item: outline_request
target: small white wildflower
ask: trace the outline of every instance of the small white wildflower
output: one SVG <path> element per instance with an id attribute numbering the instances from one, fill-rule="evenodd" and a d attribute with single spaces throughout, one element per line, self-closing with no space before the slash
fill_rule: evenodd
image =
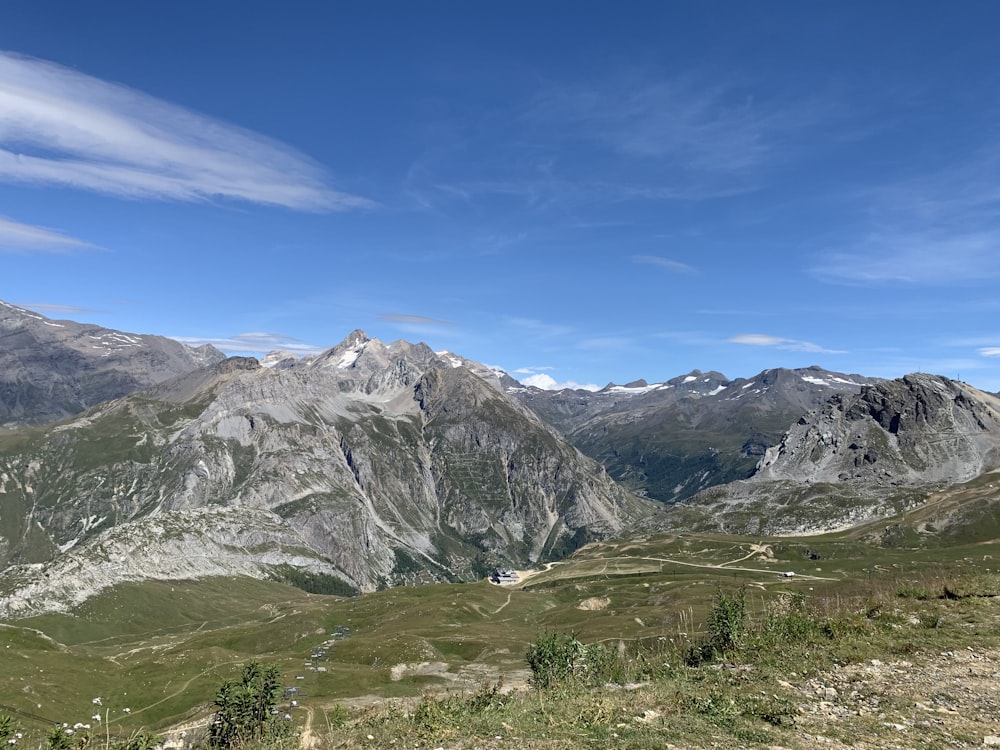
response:
<path id="1" fill-rule="evenodd" d="M 128 714 L 129 713 L 131 713 L 131 708 L 127 707 L 123 709 L 124 712 Z"/>
<path id="2" fill-rule="evenodd" d="M 22 732 L 16 732 L 14 736 L 16 737 L 14 738 L 20 739 L 24 736 Z"/>
<path id="3" fill-rule="evenodd" d="M 96 721 L 100 721 L 101 720 L 101 716 L 98 712 L 98 714 L 94 714 L 91 718 Z"/>
<path id="4" fill-rule="evenodd" d="M 65 732 L 66 735 L 72 735 L 74 734 L 74 730 L 72 729 L 66 729 Z"/>
<path id="5" fill-rule="evenodd" d="M 102 699 L 101 697 L 97 697 L 93 699 L 92 698 L 92 703 L 99 706 L 102 705 Z"/>
<path id="6" fill-rule="evenodd" d="M 12 745 L 16 744 L 16 739 L 14 738 L 10 738 L 9 740 L 8 738 L 7 744 Z"/>

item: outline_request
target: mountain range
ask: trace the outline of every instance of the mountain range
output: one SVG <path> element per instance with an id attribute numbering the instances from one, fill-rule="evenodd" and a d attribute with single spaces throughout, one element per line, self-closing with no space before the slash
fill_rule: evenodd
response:
<path id="1" fill-rule="evenodd" d="M 728 379 L 720 373 L 696 371 L 661 382 L 610 385 L 599 391 L 546 391 L 524 386 L 506 374 L 455 354 L 403 341 L 386 344 L 355 330 L 338 345 L 307 359 L 276 351 L 262 360 L 225 356 L 213 349 L 60 321 L 2 302 L 0 316 L 4 430 L 0 437 L 0 618 L 71 608 L 110 586 L 127 581 L 235 575 L 305 581 L 316 590 L 366 591 L 393 585 L 483 577 L 495 566 L 524 567 L 559 558 L 594 540 L 664 529 L 703 529 L 745 533 L 809 533 L 861 523 L 920 505 L 933 493 L 1000 467 L 1000 401 L 965 384 L 919 373 L 892 382 L 815 368 L 767 370 L 751 378 Z"/>
<path id="2" fill-rule="evenodd" d="M 633 492 L 666 503 L 682 500 L 708 487 L 748 477 L 767 448 L 777 443 L 786 429 L 804 413 L 821 405 L 833 395 L 860 393 L 862 386 L 878 382 L 874 378 L 826 371 L 818 367 L 799 369 L 768 369 L 751 378 L 730 380 L 720 373 L 695 371 L 660 383 L 638 381 L 624 386 L 610 385 L 595 393 L 581 390 L 555 392 L 517 386 L 506 389 L 563 434 L 569 442 L 605 466 L 611 475 Z"/>
<path id="3" fill-rule="evenodd" d="M 480 578 L 498 563 L 523 566 L 559 556 L 591 540 L 616 534 L 650 512 L 652 504 L 625 491 L 595 462 L 579 453 L 529 410 L 504 396 L 497 375 L 483 366 L 406 341 L 386 345 L 356 330 L 337 346 L 310 360 L 268 369 L 252 358 L 230 358 L 105 403 L 53 426 L 11 432 L 0 437 L 1 563 L 10 567 L 6 579 L 16 583 L 0 605 L 0 612 L 15 613 L 74 604 L 110 585 L 127 580 L 239 573 L 266 576 L 291 566 L 363 590 L 410 582 Z"/>
<path id="4" fill-rule="evenodd" d="M 891 516 L 925 504 L 930 496 L 987 475 L 1000 467 L 1000 398 L 963 383 L 939 376 L 917 373 L 863 387 L 858 394 L 836 395 L 792 424 L 778 444 L 767 449 L 748 479 L 710 488 L 661 514 L 654 523 L 671 528 L 713 529 L 733 533 L 764 534 L 800 534 L 855 526 L 873 519 Z"/>

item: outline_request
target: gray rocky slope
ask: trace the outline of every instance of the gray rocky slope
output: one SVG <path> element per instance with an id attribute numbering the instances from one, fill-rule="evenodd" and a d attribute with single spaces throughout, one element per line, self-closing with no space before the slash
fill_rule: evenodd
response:
<path id="1" fill-rule="evenodd" d="M 0 602 L 0 616 L 68 606 L 118 581 L 231 573 L 270 575 L 276 566 L 289 565 L 336 577 L 361 590 L 406 582 L 474 577 L 490 562 L 525 565 L 564 553 L 589 540 L 615 534 L 650 511 L 648 504 L 624 491 L 595 463 L 567 444 L 527 409 L 503 395 L 497 373 L 452 355 L 402 341 L 387 345 L 356 331 L 338 346 L 310 360 L 265 369 L 254 359 L 234 358 L 97 407 L 56 427 L 17 432 L 0 441 L 0 563 L 6 565 L 7 596 Z"/>
<path id="2" fill-rule="evenodd" d="M 834 395 L 826 404 L 802 417 L 787 431 L 779 444 L 768 449 L 749 479 L 706 490 L 656 521 L 675 527 L 715 528 L 738 533 L 811 533 L 850 526 L 876 518 L 888 516 L 922 504 L 935 491 L 960 482 L 966 482 L 1000 466 L 1000 397 L 940 376 L 914 374 L 865 387 L 856 395 Z"/>
<path id="3" fill-rule="evenodd" d="M 624 386 L 610 385 L 598 392 L 572 391 L 546 392 L 536 388 L 508 387 L 508 391 L 560 431 L 574 446 L 603 464 L 613 477 L 634 492 L 665 503 L 677 502 L 709 487 L 748 477 L 767 448 L 777 445 L 789 425 L 836 394 L 857 394 L 863 385 L 875 383 L 876 379 L 827 371 L 817 367 L 790 370 L 782 368 L 766 370 L 753 377 L 730 380 L 720 373 L 696 371 L 653 385 L 641 380 Z"/>
<path id="4" fill-rule="evenodd" d="M 209 346 L 192 348 L 166 337 L 126 333 L 66 320 L 53 320 L 34 312 L 0 301 L 0 426 L 50 423 L 81 412 L 97 404 L 224 359 L 224 354 Z"/>

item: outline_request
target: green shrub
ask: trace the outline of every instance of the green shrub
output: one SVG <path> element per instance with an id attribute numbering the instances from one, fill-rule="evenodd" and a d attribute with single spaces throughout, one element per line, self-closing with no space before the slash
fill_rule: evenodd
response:
<path id="1" fill-rule="evenodd" d="M 578 662 L 583 654 L 584 648 L 574 633 L 557 633 L 549 632 L 543 634 L 533 643 L 529 645 L 525 657 L 532 671 L 532 684 L 539 689 L 545 689 L 572 679 L 576 671 Z"/>
<path id="2" fill-rule="evenodd" d="M 127 738 L 112 746 L 113 750 L 152 750 L 158 746 L 162 745 L 163 739 L 162 737 L 155 735 L 144 729 L 140 729 Z"/>
<path id="3" fill-rule="evenodd" d="M 741 589 L 731 594 L 721 590 L 716 593 L 706 626 L 706 637 L 702 642 L 689 648 L 684 658 L 689 665 L 694 666 L 715 659 L 726 658 L 738 650 L 742 644 L 748 629 L 749 619 L 747 608 L 745 590 Z"/>
<path id="4" fill-rule="evenodd" d="M 0 715 L 0 744 L 6 743 L 9 738 L 13 738 L 18 729 L 17 725 L 13 718 L 7 715 Z"/>
<path id="5" fill-rule="evenodd" d="M 225 681 L 219 689 L 215 699 L 216 713 L 209 727 L 209 747 L 221 750 L 244 747 L 250 743 L 287 737 L 291 734 L 290 724 L 277 710 L 277 701 L 280 690 L 278 667 L 271 665 L 265 666 L 252 660 L 243 667 L 240 679 Z"/>
<path id="6" fill-rule="evenodd" d="M 506 705 L 505 697 L 502 692 L 503 682 L 499 680 L 493 684 L 485 683 L 472 695 L 438 697 L 432 694 L 425 694 L 413 712 L 412 722 L 419 730 L 439 735 L 461 727 L 467 728 L 484 715 L 503 711 Z"/>
<path id="7" fill-rule="evenodd" d="M 911 598 L 923 601 L 932 597 L 929 591 L 923 587 L 915 585 L 903 585 L 897 591 L 897 596 L 901 598 Z"/>
<path id="8" fill-rule="evenodd" d="M 61 726 L 56 726 L 49 731 L 45 741 L 45 746 L 47 750 L 72 750 L 77 746 L 77 741 L 66 729 Z"/>
<path id="9" fill-rule="evenodd" d="M 741 589 L 731 595 L 721 590 L 716 594 L 707 623 L 708 644 L 717 656 L 725 656 L 736 650 L 740 646 L 748 625 L 748 618 L 745 589 Z"/>
<path id="10" fill-rule="evenodd" d="M 820 637 L 827 637 L 826 622 L 809 609 L 806 598 L 800 594 L 784 594 L 768 607 L 753 640 L 756 647 L 775 648 Z"/>

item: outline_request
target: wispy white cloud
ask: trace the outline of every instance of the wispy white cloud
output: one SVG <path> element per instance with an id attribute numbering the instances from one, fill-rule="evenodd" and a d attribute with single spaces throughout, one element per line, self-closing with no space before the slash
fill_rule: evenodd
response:
<path id="1" fill-rule="evenodd" d="M 227 337 L 199 337 L 173 336 L 174 339 L 191 346 L 198 346 L 209 344 L 228 354 L 240 353 L 263 355 L 275 350 L 283 350 L 299 355 L 315 354 L 323 351 L 322 347 L 311 345 L 293 337 L 278 333 L 264 332 L 246 332 Z"/>
<path id="2" fill-rule="evenodd" d="M 571 327 L 560 324 L 550 323 L 534 319 L 515 317 L 506 318 L 506 322 L 513 327 L 522 331 L 526 334 L 542 339 L 553 338 L 568 335 L 574 331 Z"/>
<path id="3" fill-rule="evenodd" d="M 979 354 L 984 357 L 1000 357 L 1000 347 L 986 347 L 979 349 Z"/>
<path id="4" fill-rule="evenodd" d="M 129 198 L 198 201 L 225 198 L 308 211 L 326 211 L 373 206 L 370 200 L 331 189 L 327 171 L 303 154 L 272 139 L 114 83 L 110 83 L 46 61 L 0 52 L 0 180 L 24 184 L 64 186 Z"/>
<path id="5" fill-rule="evenodd" d="M 1000 165 L 1000 146 L 999 142 L 977 149 L 973 157 L 958 165 L 860 191 L 853 197 L 864 217 L 855 236 L 846 238 L 839 247 L 828 247 L 810 270 L 820 280 L 834 283 L 866 285 L 897 284 L 937 286 L 960 284 L 1000 278 L 1000 190 L 996 186 L 996 175 Z"/>
<path id="6" fill-rule="evenodd" d="M 830 354 L 845 354 L 847 351 L 828 349 L 812 342 L 786 338 L 771 335 L 755 333 L 751 334 L 740 334 L 727 339 L 728 342 L 744 345 L 775 348 L 783 350 Z"/>
<path id="7" fill-rule="evenodd" d="M 751 92 L 762 88 L 705 71 L 684 75 L 664 75 L 662 70 L 633 68 L 614 72 L 583 85 L 549 81 L 538 84 L 529 100 L 511 101 L 492 111 L 455 109 L 440 115 L 436 139 L 407 171 L 406 190 L 423 209 L 481 209 L 484 201 L 517 201 L 535 211 L 555 209 L 571 216 L 583 208 L 635 202 L 698 201 L 741 195 L 761 188 L 779 166 L 795 158 L 797 144 L 817 128 L 825 129 L 839 116 L 830 103 L 818 97 L 766 98 Z M 587 215 L 586 221 L 600 221 L 608 217 Z M 818 139 L 807 140 L 814 150 Z"/>
<path id="8" fill-rule="evenodd" d="M 52 229 L 19 223 L 0 215 L 0 252 L 29 253 L 64 253 L 80 250 L 95 249 L 94 245 Z M 4 116 L 0 111 L 0 122 Z"/>
<path id="9" fill-rule="evenodd" d="M 766 136 L 771 127 L 769 109 L 754 102 L 753 98 L 730 88 L 706 83 L 691 76 L 652 81 L 640 74 L 627 73 L 596 86 L 553 87 L 540 92 L 526 119 L 575 126 L 571 134 L 600 142 L 613 152 L 630 157 L 668 160 L 688 170 L 732 175 L 760 163 L 770 149 Z"/>
<path id="10" fill-rule="evenodd" d="M 512 370 L 512 374 L 525 375 L 530 375 L 555 370 L 555 368 L 551 366 L 531 366 L 529 367 L 522 367 Z"/>
<path id="11" fill-rule="evenodd" d="M 920 285 L 936 285 L 977 281 L 1000 277 L 1000 265 L 996 262 L 1000 249 L 1000 227 L 973 231 L 959 228 L 912 230 L 885 230 L 870 235 L 847 252 L 834 252 L 811 270 L 819 280 L 850 284 L 873 284 L 900 283 Z"/>
<path id="12" fill-rule="evenodd" d="M 37 312 L 48 314 L 83 315 L 102 312 L 103 311 L 92 308 L 53 303 L 25 302 L 21 303 L 17 303 L 20 307 Z"/>
<path id="13" fill-rule="evenodd" d="M 475 245 L 481 254 L 486 255 L 491 255 L 498 254 L 502 251 L 508 248 L 522 243 L 527 239 L 528 235 L 525 231 L 512 234 L 492 234 L 475 239 Z"/>
<path id="14" fill-rule="evenodd" d="M 551 376 L 547 374 L 542 373 L 519 379 L 523 385 L 531 386 L 545 390 L 561 390 L 565 389 L 580 390 L 597 391 L 602 388 L 594 384 L 581 384 L 574 381 L 567 381 L 559 382 Z"/>
<path id="15" fill-rule="evenodd" d="M 677 344 L 689 346 L 714 346 L 718 345 L 718 338 L 703 331 L 697 330 L 678 330 L 676 331 L 662 331 L 651 334 L 654 339 L 662 339 L 671 341 Z"/>
<path id="16" fill-rule="evenodd" d="M 380 320 L 390 323 L 397 328 L 411 334 L 426 335 L 438 335 L 453 332 L 455 324 L 450 321 L 420 315 L 410 314 L 388 313 L 378 315 Z"/>
<path id="17" fill-rule="evenodd" d="M 454 326 L 452 322 L 425 316 L 409 314 L 386 313 L 379 315 L 379 319 L 399 324 L 418 325 L 447 326 Z"/>
<path id="18" fill-rule="evenodd" d="M 673 272 L 689 274 L 697 272 L 695 268 L 681 262 L 657 256 L 645 255 L 636 255 L 632 257 L 632 261 L 639 264 L 653 265 Z"/>

